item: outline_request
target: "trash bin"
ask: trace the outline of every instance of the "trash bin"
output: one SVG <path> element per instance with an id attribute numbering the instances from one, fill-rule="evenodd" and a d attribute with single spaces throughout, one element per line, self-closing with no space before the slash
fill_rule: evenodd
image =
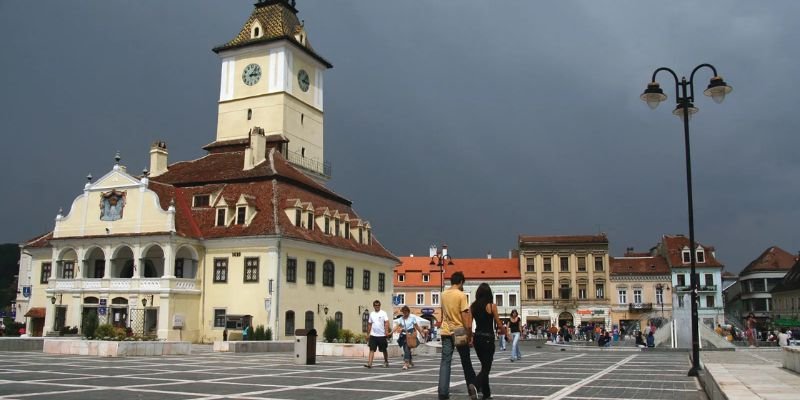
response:
<path id="1" fill-rule="evenodd" d="M 295 344 L 294 348 L 295 352 L 295 364 L 302 365 L 306 364 L 311 365 L 315 364 L 316 356 L 316 347 L 317 331 L 314 329 L 309 330 L 301 329 L 297 329 L 295 332 Z"/>

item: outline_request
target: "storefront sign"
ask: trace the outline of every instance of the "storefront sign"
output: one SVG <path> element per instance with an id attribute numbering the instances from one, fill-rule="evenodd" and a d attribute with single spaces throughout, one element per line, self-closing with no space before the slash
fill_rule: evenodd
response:
<path id="1" fill-rule="evenodd" d="M 581 309 L 577 310 L 577 314 L 582 315 L 591 315 L 592 313 L 592 311 L 590 310 L 579 310 Z"/>
<path id="2" fill-rule="evenodd" d="M 592 315 L 603 315 L 605 314 L 605 310 L 592 310 Z"/>

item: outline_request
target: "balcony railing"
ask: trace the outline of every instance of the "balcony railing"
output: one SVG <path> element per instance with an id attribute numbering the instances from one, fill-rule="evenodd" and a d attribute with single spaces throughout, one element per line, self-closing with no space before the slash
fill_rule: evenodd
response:
<path id="1" fill-rule="evenodd" d="M 715 291 L 717 290 L 717 286 L 715 285 L 701 285 L 699 289 L 699 291 Z"/>
<path id="2" fill-rule="evenodd" d="M 307 158 L 298 153 L 289 151 L 287 157 L 288 161 L 303 168 L 329 178 L 331 177 L 332 169 L 330 162 L 321 162 L 317 160 Z"/>
<path id="3" fill-rule="evenodd" d="M 674 286 L 674 288 L 675 291 L 688 291 L 690 290 L 690 286 L 688 285 L 678 285 Z"/>
<path id="4" fill-rule="evenodd" d="M 645 312 L 652 311 L 653 307 L 653 303 L 629 303 L 629 311 L 634 312 Z"/>
<path id="5" fill-rule="evenodd" d="M 66 279 L 50 279 L 47 290 L 64 291 L 76 292 L 77 291 L 116 292 L 139 292 L 143 291 L 148 292 L 156 292 L 165 289 L 176 291 L 199 292 L 199 281 L 195 279 L 177 278 L 111 278 L 107 279 L 85 278 L 80 280 Z"/>

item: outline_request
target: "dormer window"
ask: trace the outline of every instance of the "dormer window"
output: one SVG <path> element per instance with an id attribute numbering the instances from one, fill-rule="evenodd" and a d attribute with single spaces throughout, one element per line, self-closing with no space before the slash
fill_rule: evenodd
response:
<path id="1" fill-rule="evenodd" d="M 314 218 L 314 216 L 312 212 L 308 212 L 307 215 L 307 229 L 309 230 L 313 230 Z"/>
<path id="2" fill-rule="evenodd" d="M 236 224 L 239 225 L 244 225 L 246 222 L 247 211 L 247 207 L 241 206 L 237 207 Z"/>
<path id="3" fill-rule="evenodd" d="M 344 231 L 346 240 L 351 238 L 350 226 L 350 224 L 349 222 L 345 222 L 345 229 Z"/>
<path id="4" fill-rule="evenodd" d="M 405 280 L 405 274 L 398 274 L 398 282 L 404 282 Z"/>
<path id="5" fill-rule="evenodd" d="M 364 229 L 360 228 L 358 230 L 358 243 L 363 244 L 363 230 Z"/>
<path id="6" fill-rule="evenodd" d="M 696 261 L 699 263 L 703 263 L 705 262 L 704 251 L 702 248 L 698 248 L 696 251 Z"/>
<path id="7" fill-rule="evenodd" d="M 302 213 L 300 209 L 299 208 L 295 210 L 295 220 L 294 222 L 295 226 L 301 227 L 302 225 Z"/>
<path id="8" fill-rule="evenodd" d="M 328 216 L 324 217 L 324 231 L 326 235 L 329 235 L 330 233 L 330 220 Z"/>
<path id="9" fill-rule="evenodd" d="M 690 251 L 688 248 L 684 248 L 682 251 L 682 259 L 683 263 L 690 263 L 691 261 L 691 256 Z"/>
<path id="10" fill-rule="evenodd" d="M 257 38 L 258 37 L 260 36 L 260 29 L 259 27 L 255 27 L 254 29 L 253 36 Z"/>
<path id="11" fill-rule="evenodd" d="M 226 226 L 226 211 L 228 211 L 224 208 L 217 208 L 216 226 Z"/>
<path id="12" fill-rule="evenodd" d="M 367 238 L 366 244 L 371 244 L 371 230 L 367 229 L 366 232 L 367 236 L 366 240 Z"/>
<path id="13" fill-rule="evenodd" d="M 340 236 L 340 222 L 338 218 L 336 219 L 335 220 L 334 226 L 335 232 L 335 236 Z"/>
<path id="14" fill-rule="evenodd" d="M 197 208 L 200 207 L 208 207 L 210 203 L 210 195 L 206 194 L 204 195 L 195 195 L 193 198 L 193 207 Z"/>

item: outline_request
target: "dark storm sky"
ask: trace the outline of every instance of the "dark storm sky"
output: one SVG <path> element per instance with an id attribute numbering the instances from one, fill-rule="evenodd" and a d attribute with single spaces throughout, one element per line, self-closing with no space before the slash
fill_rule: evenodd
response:
<path id="1" fill-rule="evenodd" d="M 586 1 L 403 1 L 297 0 L 313 47 L 335 66 L 325 76 L 326 158 L 334 165 L 330 187 L 353 201 L 357 212 L 372 223 L 378 238 L 395 255 L 426 254 L 430 243 L 448 243 L 453 257 L 505 256 L 520 234 L 609 234 L 613 255 L 621 255 L 629 245 L 643 251 L 657 243 L 662 234 L 688 234 L 682 123 L 674 115 L 674 83 L 668 74 L 657 77 L 670 100 L 653 112 L 638 98 L 656 67 L 667 66 L 686 76 L 698 63 L 712 63 L 735 90 L 720 106 L 701 94 L 712 74 L 706 69 L 696 73 L 698 113 L 691 122 L 696 234 L 699 242 L 716 247 L 717 257 L 735 273 L 771 244 L 792 252 L 800 249 L 797 230 L 800 167 L 797 101 L 800 31 L 798 2 Z M 215 137 L 220 61 L 210 49 L 231 39 L 250 15 L 253 1 L 170 0 L 120 1 L 0 0 L 0 115 L 2 196 L 0 242 L 20 242 L 52 229 L 59 207 L 66 211 L 81 192 L 88 172 L 99 178 L 111 168 L 118 149 L 130 171 L 136 173 L 149 164 L 148 146 L 158 138 L 168 141 L 170 162 L 197 158 Z"/>

